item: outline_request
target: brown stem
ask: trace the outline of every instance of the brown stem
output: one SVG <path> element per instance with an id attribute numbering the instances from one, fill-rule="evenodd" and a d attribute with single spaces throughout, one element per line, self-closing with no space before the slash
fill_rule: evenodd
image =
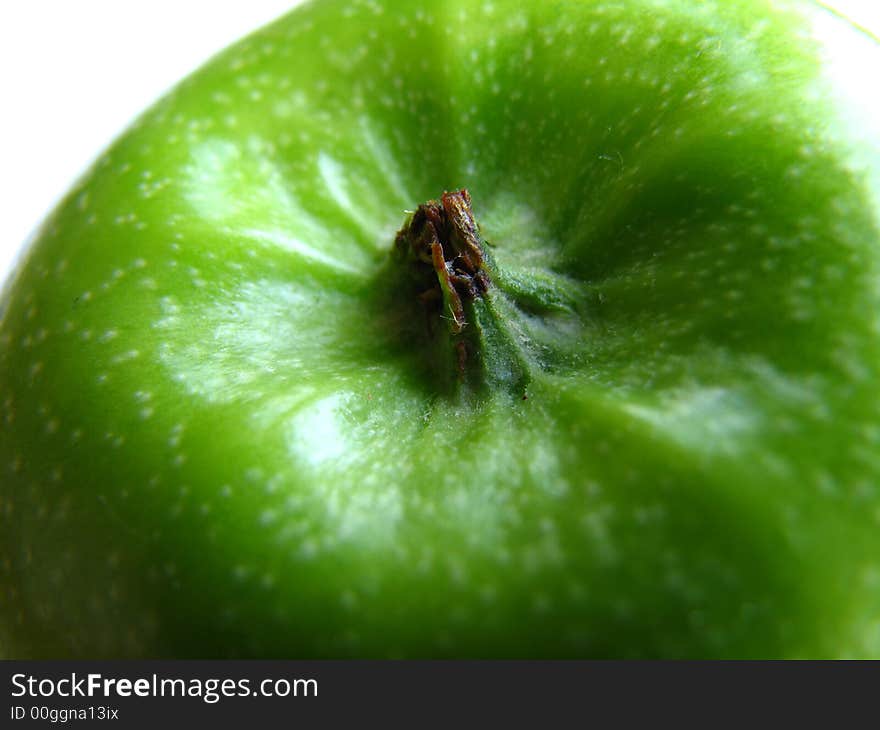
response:
<path id="1" fill-rule="evenodd" d="M 414 268 L 413 275 L 418 287 L 424 286 L 418 297 L 428 307 L 434 306 L 434 318 L 439 307 L 439 317 L 447 321 L 453 361 L 460 384 L 468 380 L 485 384 L 495 381 L 502 372 L 504 382 L 512 382 L 520 389 L 527 380 L 527 367 L 517 338 L 510 330 L 513 325 L 500 316 L 490 295 L 491 280 L 483 245 L 471 206 L 471 197 L 466 189 L 443 193 L 439 201 L 432 200 L 419 206 L 395 237 L 395 249 Z"/>

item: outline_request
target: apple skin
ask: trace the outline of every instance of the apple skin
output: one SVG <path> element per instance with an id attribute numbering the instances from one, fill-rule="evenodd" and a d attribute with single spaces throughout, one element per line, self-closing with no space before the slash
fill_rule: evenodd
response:
<path id="1" fill-rule="evenodd" d="M 880 657 L 880 182 L 880 139 L 867 88 L 853 88 L 851 70 L 880 65 L 878 43 L 811 2 L 419 2 L 318 0 L 300 8 L 217 57 L 157 104 L 103 155 L 49 219 L 5 289 L 0 307 L 0 651 L 13 657 Z M 406 209 L 465 185 L 503 281 L 534 293 L 509 307 L 531 368 L 527 389 L 461 393 L 444 381 L 388 256 Z M 558 291 L 570 292 L 564 306 L 550 306 Z"/>

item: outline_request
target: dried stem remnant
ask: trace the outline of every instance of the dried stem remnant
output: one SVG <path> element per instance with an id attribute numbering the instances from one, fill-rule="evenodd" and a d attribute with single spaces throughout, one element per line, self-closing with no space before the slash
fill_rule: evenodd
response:
<path id="1" fill-rule="evenodd" d="M 516 319 L 516 306 L 498 286 L 504 282 L 481 235 L 473 214 L 468 190 L 463 189 L 443 194 L 439 201 L 429 200 L 412 213 L 396 236 L 394 248 L 399 269 L 395 282 L 407 295 L 421 301 L 427 315 L 426 355 L 443 381 L 455 376 L 457 393 L 475 395 L 503 389 L 521 399 L 530 378 L 530 362 L 522 329 Z M 439 319 L 445 326 L 435 327 Z"/>
<path id="2" fill-rule="evenodd" d="M 463 303 L 481 296 L 487 291 L 489 280 L 484 268 L 483 255 L 478 230 L 471 208 L 470 196 L 466 188 L 458 191 L 444 193 L 439 202 L 433 200 L 421 205 L 396 236 L 395 245 L 399 251 L 432 268 L 437 277 L 437 287 L 431 287 L 421 295 L 426 302 L 436 297 L 439 289 L 453 335 L 460 334 L 467 324 Z"/>

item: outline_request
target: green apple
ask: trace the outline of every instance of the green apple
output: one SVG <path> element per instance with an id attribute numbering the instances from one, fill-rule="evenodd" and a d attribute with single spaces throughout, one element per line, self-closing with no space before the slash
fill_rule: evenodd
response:
<path id="1" fill-rule="evenodd" d="M 106 152 L 51 216 L 6 288 L 0 307 L 0 645 L 9 657 L 120 657 L 783 657 L 880 656 L 880 123 L 874 87 L 880 43 L 815 3 L 780 0 L 461 1 L 315 0 L 221 54 L 157 104 Z"/>

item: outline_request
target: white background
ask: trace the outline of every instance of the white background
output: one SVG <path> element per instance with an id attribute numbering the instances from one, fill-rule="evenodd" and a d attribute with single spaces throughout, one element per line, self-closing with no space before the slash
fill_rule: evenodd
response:
<path id="1" fill-rule="evenodd" d="M 299 0 L 78 0 L 12 0 L 0 3 L 0 213 L 0 282 L 5 277 L 15 256 L 30 234 L 81 172 L 129 122 L 173 84 L 234 40 L 280 15 Z M 880 35 L 880 0 L 827 0 L 862 25 Z"/>

